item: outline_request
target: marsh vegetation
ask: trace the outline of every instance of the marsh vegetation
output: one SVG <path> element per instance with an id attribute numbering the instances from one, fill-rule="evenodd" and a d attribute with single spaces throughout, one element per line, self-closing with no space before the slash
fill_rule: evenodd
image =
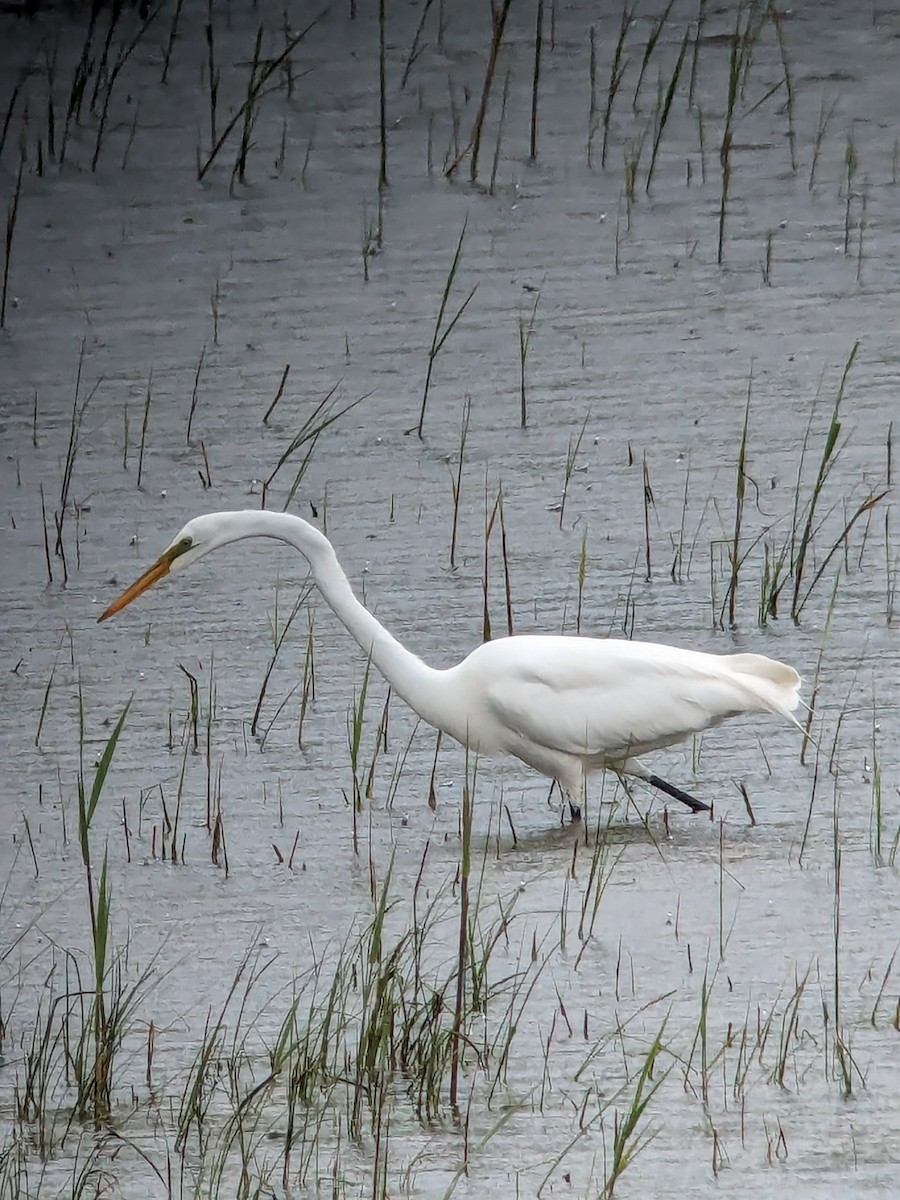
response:
<path id="1" fill-rule="evenodd" d="M 537 2 L 223 6 L 164 1 L 0 13 L 0 122 L 3 699 L 0 727 L 7 782 L 0 795 L 0 1199 L 105 1196 L 627 1196 L 795 1193 L 892 1196 L 899 1165 L 900 936 L 895 475 L 897 247 L 896 8 L 665 0 L 594 5 Z M 546 782 L 511 763 L 472 762 L 396 702 L 308 586 L 297 558 L 265 545 L 238 547 L 162 586 L 112 628 L 94 623 L 104 604 L 197 512 L 258 505 L 301 512 L 331 537 L 361 596 L 387 626 L 436 666 L 457 660 L 483 637 L 536 630 L 643 638 L 714 650 L 755 649 L 794 664 L 806 678 L 805 731 L 748 721 L 658 756 L 659 769 L 715 804 L 713 820 L 668 811 L 648 790 L 597 782 L 580 826 L 563 826 Z"/>

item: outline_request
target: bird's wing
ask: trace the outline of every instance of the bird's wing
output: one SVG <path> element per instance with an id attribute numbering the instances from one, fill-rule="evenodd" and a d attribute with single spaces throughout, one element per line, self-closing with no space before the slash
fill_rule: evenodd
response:
<path id="1" fill-rule="evenodd" d="M 747 691 L 738 674 L 727 668 L 728 658 L 648 644 L 573 638 L 508 638 L 505 669 L 487 673 L 483 698 L 492 717 L 509 733 L 513 753 L 516 739 L 571 755 L 604 758 L 614 761 L 664 746 L 744 711 L 760 711 L 768 707 Z"/>

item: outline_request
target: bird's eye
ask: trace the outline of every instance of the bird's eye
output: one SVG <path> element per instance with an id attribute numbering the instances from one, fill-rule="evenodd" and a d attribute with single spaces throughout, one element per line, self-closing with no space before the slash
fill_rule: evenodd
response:
<path id="1" fill-rule="evenodd" d="M 166 555 L 170 563 L 179 558 L 192 548 L 193 542 L 191 537 L 185 536 L 172 546 Z"/>

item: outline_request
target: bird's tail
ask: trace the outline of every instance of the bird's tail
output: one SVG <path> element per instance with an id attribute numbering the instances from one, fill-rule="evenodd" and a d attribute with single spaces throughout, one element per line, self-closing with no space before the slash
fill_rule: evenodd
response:
<path id="1" fill-rule="evenodd" d="M 745 653 L 729 655 L 728 660 L 742 684 L 757 700 L 762 710 L 779 714 L 796 723 L 793 713 L 801 703 L 799 692 L 802 682 L 801 678 L 793 667 L 761 655 Z"/>

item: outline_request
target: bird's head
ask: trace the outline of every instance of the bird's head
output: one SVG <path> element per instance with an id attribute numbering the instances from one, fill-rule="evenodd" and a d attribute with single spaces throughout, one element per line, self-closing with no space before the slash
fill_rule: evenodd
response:
<path id="1" fill-rule="evenodd" d="M 120 611 L 157 582 L 169 574 L 188 566 L 209 552 L 234 537 L 221 519 L 225 514 L 208 514 L 189 520 L 155 562 L 98 617 L 98 622 L 102 622 Z"/>

